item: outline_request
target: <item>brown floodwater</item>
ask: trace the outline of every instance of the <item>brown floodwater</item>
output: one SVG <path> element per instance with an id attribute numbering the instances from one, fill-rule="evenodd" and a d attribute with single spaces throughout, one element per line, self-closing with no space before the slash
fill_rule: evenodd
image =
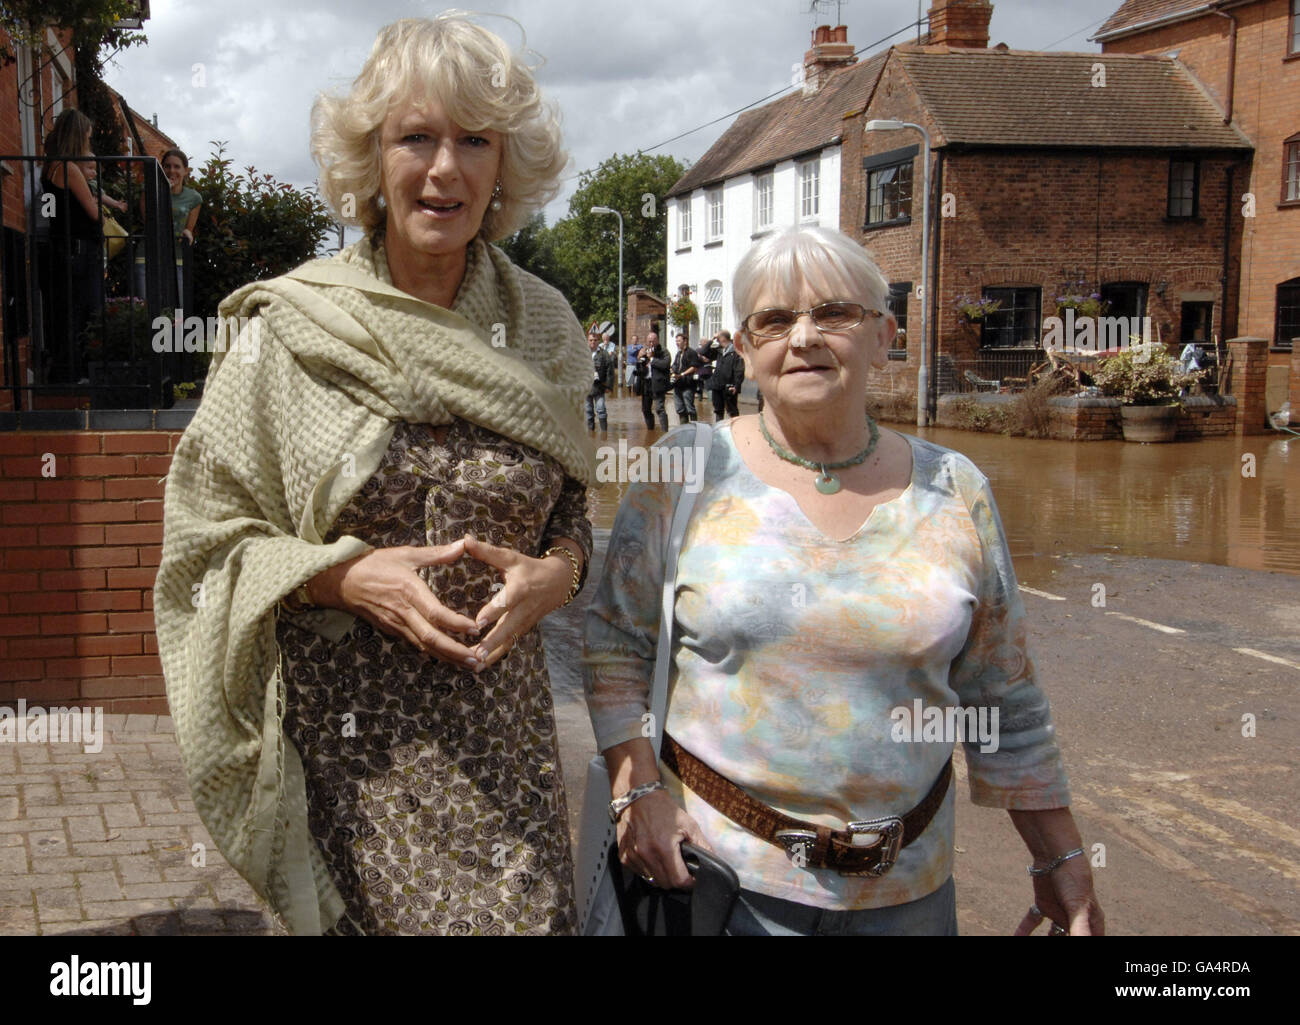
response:
<path id="1" fill-rule="evenodd" d="M 1067 555 L 1097 553 L 1191 561 L 1300 575 L 1300 439 L 1281 434 L 1152 445 L 1118 442 L 1071 442 L 1028 439 L 950 430 L 889 424 L 894 429 L 914 434 L 967 455 L 990 478 L 1021 582 L 1031 586 L 1048 582 L 1056 561 Z M 660 432 L 645 430 L 637 399 L 611 399 L 609 436 L 596 444 L 649 444 Z M 626 483 L 601 484 L 593 497 L 593 523 L 599 528 L 610 528 Z M 669 398 L 670 422 L 676 424 Z"/>

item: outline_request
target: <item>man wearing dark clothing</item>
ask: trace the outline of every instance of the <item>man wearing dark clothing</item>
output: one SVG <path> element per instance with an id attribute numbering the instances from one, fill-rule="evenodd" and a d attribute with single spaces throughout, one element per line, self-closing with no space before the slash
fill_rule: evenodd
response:
<path id="1" fill-rule="evenodd" d="M 704 401 L 705 394 L 711 390 L 710 378 L 715 368 L 716 359 L 722 353 L 722 347 L 719 343 L 717 335 L 707 340 L 702 340 L 698 352 L 703 363 L 697 372 L 697 411 L 700 403 Z"/>
<path id="2" fill-rule="evenodd" d="M 698 419 L 695 407 L 698 368 L 702 365 L 703 361 L 698 353 L 689 347 L 687 336 L 683 333 L 677 336 L 677 351 L 672 361 L 671 381 L 674 392 L 676 412 L 679 418 L 679 423 L 685 424 Z"/>
<path id="3" fill-rule="evenodd" d="M 592 363 L 593 380 L 585 402 L 585 411 L 588 430 L 594 430 L 597 416 L 602 431 L 607 430 L 607 410 L 605 396 L 607 388 L 612 387 L 614 369 L 611 358 L 600 343 L 600 336 L 592 332 L 588 337 Z"/>
<path id="4" fill-rule="evenodd" d="M 710 381 L 711 394 L 716 423 L 724 419 L 724 413 L 734 418 L 739 415 L 738 406 L 738 399 L 745 374 L 743 358 L 736 349 L 729 332 L 723 331 L 718 335 L 725 347 L 722 353 L 717 360 Z"/>
<path id="5" fill-rule="evenodd" d="M 671 358 L 660 344 L 657 333 L 651 331 L 638 357 L 638 371 L 642 379 L 642 410 L 647 428 L 654 429 L 657 414 L 660 429 L 665 431 L 669 429 L 665 407 L 665 396 L 668 390 L 671 364 Z"/>

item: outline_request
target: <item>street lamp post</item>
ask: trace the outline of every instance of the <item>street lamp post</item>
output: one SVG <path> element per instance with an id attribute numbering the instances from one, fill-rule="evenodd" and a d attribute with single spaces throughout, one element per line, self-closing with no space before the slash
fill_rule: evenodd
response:
<path id="1" fill-rule="evenodd" d="M 615 378 L 621 388 L 623 377 L 622 371 L 626 361 L 626 355 L 624 351 L 623 331 L 624 327 L 623 320 L 623 219 L 620 212 L 609 207 L 603 206 L 592 206 L 590 213 L 595 214 L 613 214 L 618 217 L 619 225 L 618 327 L 617 358 L 616 357 L 617 368 Z"/>
<path id="2" fill-rule="evenodd" d="M 871 120 L 864 125 L 865 131 L 892 131 L 907 128 L 916 129 L 923 136 L 925 147 L 923 171 L 923 225 L 921 289 L 920 293 L 922 320 L 921 360 L 918 372 L 917 426 L 926 427 L 929 421 L 928 402 L 929 375 L 928 358 L 930 303 L 929 274 L 930 204 L 930 172 L 931 140 L 928 132 L 922 125 L 895 120 Z"/>

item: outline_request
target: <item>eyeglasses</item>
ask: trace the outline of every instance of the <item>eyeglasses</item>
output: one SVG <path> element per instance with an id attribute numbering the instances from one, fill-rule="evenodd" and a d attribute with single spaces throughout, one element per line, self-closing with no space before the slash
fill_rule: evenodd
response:
<path id="1" fill-rule="evenodd" d="M 744 321 L 743 328 L 749 335 L 766 340 L 774 340 L 787 337 L 803 314 L 809 314 L 815 326 L 822 332 L 843 332 L 856 327 L 869 317 L 878 318 L 883 316 L 883 312 L 852 302 L 827 302 L 806 310 L 796 310 L 777 308 L 762 309 L 751 314 Z"/>

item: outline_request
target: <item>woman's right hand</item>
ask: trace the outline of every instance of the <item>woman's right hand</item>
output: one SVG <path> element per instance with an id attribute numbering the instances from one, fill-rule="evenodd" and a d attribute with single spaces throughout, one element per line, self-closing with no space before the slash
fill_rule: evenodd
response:
<path id="1" fill-rule="evenodd" d="M 620 815 L 617 830 L 619 856 L 622 864 L 660 888 L 688 890 L 694 886 L 694 880 L 685 866 L 680 849 L 681 842 L 689 842 L 706 850 L 712 851 L 697 823 L 663 791 L 656 791 L 633 802 Z"/>
<path id="2" fill-rule="evenodd" d="M 416 571 L 424 567 L 449 564 L 465 557 L 464 539 L 449 545 L 380 548 L 325 570 L 308 580 L 308 592 L 314 604 L 340 609 L 363 618 L 387 634 L 404 639 L 436 658 L 472 669 L 478 668 L 473 649 L 448 635 L 462 635 L 475 643 L 479 630 L 474 620 L 453 612 L 440 603 Z"/>

